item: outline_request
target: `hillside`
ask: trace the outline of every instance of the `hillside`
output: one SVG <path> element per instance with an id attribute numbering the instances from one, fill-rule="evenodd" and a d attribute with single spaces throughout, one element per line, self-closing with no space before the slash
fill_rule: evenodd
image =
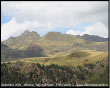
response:
<path id="1" fill-rule="evenodd" d="M 56 64 L 60 65 L 64 65 L 72 67 L 77 67 L 79 65 L 83 66 L 85 64 L 95 64 L 99 61 L 101 61 L 105 59 L 107 60 L 108 58 L 108 53 L 107 52 L 93 51 L 89 50 L 85 50 L 83 51 L 74 51 L 69 54 L 68 53 L 64 55 L 63 54 L 58 56 L 58 55 L 51 57 L 53 56 L 47 57 L 41 57 L 27 58 L 20 59 L 20 61 L 27 62 L 36 63 L 40 63 L 45 65 Z"/>
<path id="2" fill-rule="evenodd" d="M 74 85 L 90 83 L 91 84 L 95 83 L 99 84 L 101 83 L 108 84 L 108 41 L 104 38 L 97 36 L 86 35 L 80 36 L 76 36 L 72 35 L 62 34 L 59 32 L 49 32 L 41 38 L 38 33 L 33 31 L 32 32 L 28 31 L 25 31 L 24 33 L 19 36 L 15 37 L 10 37 L 10 38 L 6 40 L 1 42 L 1 75 L 2 83 L 47 83 L 51 84 L 61 83 L 61 84 L 65 83 L 69 83 Z"/>

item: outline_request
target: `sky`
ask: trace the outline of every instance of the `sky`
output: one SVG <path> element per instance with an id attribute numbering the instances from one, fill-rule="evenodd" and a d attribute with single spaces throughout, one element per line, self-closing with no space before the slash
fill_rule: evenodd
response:
<path id="1" fill-rule="evenodd" d="M 7 39 L 11 36 L 16 37 L 22 34 L 25 30 L 34 31 L 38 32 L 39 35 L 42 36 L 51 31 L 52 32 L 61 32 L 62 34 L 81 35 L 86 34 L 95 35 L 103 37 L 108 37 L 108 1 L 67 1 L 41 1 L 43 2 L 37 1 L 2 1 L 1 4 L 1 41 L 3 41 Z"/>

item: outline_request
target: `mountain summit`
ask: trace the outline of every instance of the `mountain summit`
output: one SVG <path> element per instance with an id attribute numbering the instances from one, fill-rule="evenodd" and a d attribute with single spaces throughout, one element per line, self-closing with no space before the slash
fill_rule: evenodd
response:
<path id="1" fill-rule="evenodd" d="M 23 43 L 21 44 L 26 43 L 27 43 L 35 41 L 40 39 L 40 36 L 37 32 L 33 31 L 31 32 L 27 30 L 25 32 L 24 30 L 24 34 L 23 32 L 20 36 L 16 37 L 11 37 L 4 41 L 2 42 L 7 45 L 11 45 L 19 43 Z"/>
<path id="2" fill-rule="evenodd" d="M 69 42 L 74 41 L 80 38 L 76 38 L 74 35 L 62 34 L 59 32 L 49 32 L 43 37 L 46 39 L 54 41 L 62 41 Z"/>
<path id="3" fill-rule="evenodd" d="M 25 32 L 21 35 L 29 35 L 31 33 L 29 32 L 31 31 L 28 30 L 24 31 Z"/>

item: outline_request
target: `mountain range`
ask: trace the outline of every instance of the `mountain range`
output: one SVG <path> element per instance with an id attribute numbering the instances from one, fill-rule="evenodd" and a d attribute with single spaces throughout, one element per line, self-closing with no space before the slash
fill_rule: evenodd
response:
<path id="1" fill-rule="evenodd" d="M 20 35 L 21 36 L 15 37 L 11 37 L 4 41 L 2 42 L 7 45 L 12 45 L 10 44 L 16 43 L 16 40 L 18 42 L 23 41 L 24 43 L 27 42 L 25 43 L 29 42 L 36 41 L 42 38 L 48 39 L 50 40 L 63 41 L 67 41 L 65 40 L 69 41 L 73 41 L 72 40 L 77 38 L 80 39 L 78 38 L 83 39 L 88 41 L 99 42 L 104 42 L 108 40 L 108 38 L 99 37 L 99 36 L 85 34 L 81 36 L 79 35 L 76 36 L 67 34 L 62 34 L 59 32 L 48 32 L 45 36 L 41 37 L 40 36 L 37 32 L 34 31 L 30 32 L 29 30 L 25 30 L 27 31 L 23 31 L 25 32 Z"/>
<path id="2" fill-rule="evenodd" d="M 86 34 L 82 36 L 77 35 L 77 36 L 65 34 L 61 34 L 60 32 L 48 32 L 45 36 L 41 37 L 40 36 L 37 32 L 33 31 L 31 32 L 27 30 L 19 36 L 17 37 L 11 37 L 6 40 L 1 42 L 1 48 L 2 54 L 2 58 L 10 58 L 8 57 L 15 58 L 21 58 L 28 57 L 51 56 L 59 54 L 63 53 L 62 54 L 69 52 L 72 52 L 70 51 L 77 49 L 75 50 L 80 50 L 80 49 L 84 50 L 86 49 L 102 51 L 106 51 L 108 48 L 107 44 L 108 44 L 107 38 L 100 37 L 98 36 L 90 35 Z"/>

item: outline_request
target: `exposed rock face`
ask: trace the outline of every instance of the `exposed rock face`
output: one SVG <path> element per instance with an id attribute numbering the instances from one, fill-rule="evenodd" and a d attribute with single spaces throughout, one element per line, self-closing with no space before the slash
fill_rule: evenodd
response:
<path id="1" fill-rule="evenodd" d="M 28 30 L 24 31 L 25 32 L 21 35 L 25 35 L 23 36 L 28 35 L 31 33 L 29 32 L 31 31 Z"/>

